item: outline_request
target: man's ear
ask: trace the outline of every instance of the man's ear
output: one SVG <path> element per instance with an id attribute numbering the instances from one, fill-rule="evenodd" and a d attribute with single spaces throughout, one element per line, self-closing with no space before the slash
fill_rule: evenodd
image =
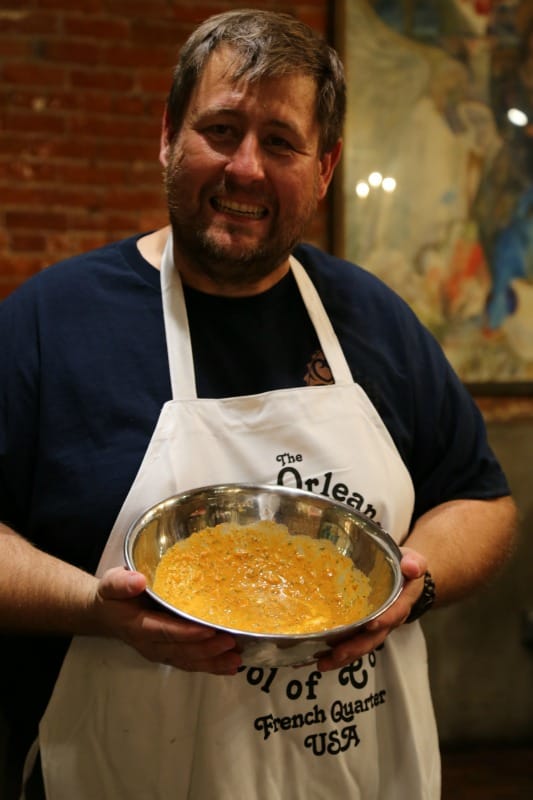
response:
<path id="1" fill-rule="evenodd" d="M 331 151 L 324 153 L 320 160 L 319 189 L 319 200 L 322 200 L 325 196 L 333 175 L 335 168 L 339 162 L 342 150 L 342 141 L 340 138 L 331 150 Z"/>
<path id="2" fill-rule="evenodd" d="M 170 143 L 172 138 L 171 131 L 171 127 L 167 108 L 166 106 L 163 115 L 161 130 L 160 143 L 159 160 L 163 167 L 167 166 L 169 158 Z"/>

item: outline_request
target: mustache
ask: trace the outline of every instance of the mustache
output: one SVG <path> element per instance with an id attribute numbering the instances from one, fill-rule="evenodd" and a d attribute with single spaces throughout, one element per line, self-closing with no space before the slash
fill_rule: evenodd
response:
<path id="1" fill-rule="evenodd" d="M 241 200 L 247 198 L 255 203 L 271 207 L 275 203 L 275 199 L 273 195 L 265 186 L 255 183 L 251 186 L 247 184 L 242 184 L 235 177 L 223 175 L 217 182 L 204 189 L 201 193 L 208 197 L 216 197 L 222 199 L 227 198 L 228 200 L 236 199 L 235 194 Z M 169 162 L 163 170 L 163 181 L 167 196 L 173 195 L 173 184 L 175 179 L 179 177 L 180 169 L 180 164 Z"/>

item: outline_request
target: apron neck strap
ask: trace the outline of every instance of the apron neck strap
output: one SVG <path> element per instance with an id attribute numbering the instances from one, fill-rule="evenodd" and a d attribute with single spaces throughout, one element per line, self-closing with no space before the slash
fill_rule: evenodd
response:
<path id="1" fill-rule="evenodd" d="M 188 400 L 197 398 L 195 374 L 191 340 L 182 283 L 178 271 L 175 267 L 173 255 L 173 237 L 170 231 L 163 253 L 161 264 L 161 285 L 164 321 L 173 400 Z"/>
<path id="2" fill-rule="evenodd" d="M 161 264 L 161 284 L 164 321 L 173 400 L 189 400 L 197 398 L 193 353 L 182 283 L 178 271 L 174 266 L 172 232 L 170 232 L 163 253 Z M 336 384 L 353 383 L 353 379 L 341 347 L 317 291 L 302 265 L 291 255 L 290 264 L 303 301 L 316 332 L 324 355 L 327 361 Z"/>
<path id="3" fill-rule="evenodd" d="M 305 306 L 313 325 L 332 375 L 336 384 L 353 384 L 353 378 L 339 341 L 316 288 L 308 274 L 302 265 L 294 256 L 290 256 L 291 268 L 302 297 Z"/>

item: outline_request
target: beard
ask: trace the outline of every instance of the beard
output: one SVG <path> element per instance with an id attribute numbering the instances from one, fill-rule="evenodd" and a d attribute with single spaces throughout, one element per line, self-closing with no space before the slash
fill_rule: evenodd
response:
<path id="1" fill-rule="evenodd" d="M 259 240 L 255 237 L 247 241 L 248 234 L 243 235 L 243 226 L 237 220 L 214 227 L 211 221 L 203 222 L 200 211 L 189 203 L 186 176 L 182 178 L 180 166 L 171 163 L 166 168 L 164 175 L 170 224 L 172 229 L 174 246 L 192 271 L 207 277 L 215 284 L 222 288 L 243 287 L 254 284 L 272 273 L 285 261 L 303 237 L 305 230 L 317 207 L 317 181 L 307 202 L 300 206 L 296 214 L 288 214 L 286 219 L 280 220 L 278 214 L 274 214 L 267 232 Z M 225 181 L 210 190 L 210 195 L 226 195 L 231 198 L 231 187 Z M 258 194 L 250 192 L 250 202 L 258 202 Z"/>

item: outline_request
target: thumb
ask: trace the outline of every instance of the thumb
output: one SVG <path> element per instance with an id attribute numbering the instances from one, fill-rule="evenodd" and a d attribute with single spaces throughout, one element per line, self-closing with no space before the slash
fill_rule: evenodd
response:
<path id="1" fill-rule="evenodd" d="M 100 581 L 98 592 L 101 598 L 107 600 L 117 600 L 128 599 L 140 595 L 146 587 L 147 583 L 145 576 L 138 572 L 131 571 L 123 567 L 117 567 L 109 570 L 103 575 Z"/>
<path id="2" fill-rule="evenodd" d="M 412 549 L 407 547 L 401 548 L 402 552 L 401 566 L 402 574 L 409 580 L 414 580 L 423 576 L 427 568 L 427 560 L 423 555 Z"/>

